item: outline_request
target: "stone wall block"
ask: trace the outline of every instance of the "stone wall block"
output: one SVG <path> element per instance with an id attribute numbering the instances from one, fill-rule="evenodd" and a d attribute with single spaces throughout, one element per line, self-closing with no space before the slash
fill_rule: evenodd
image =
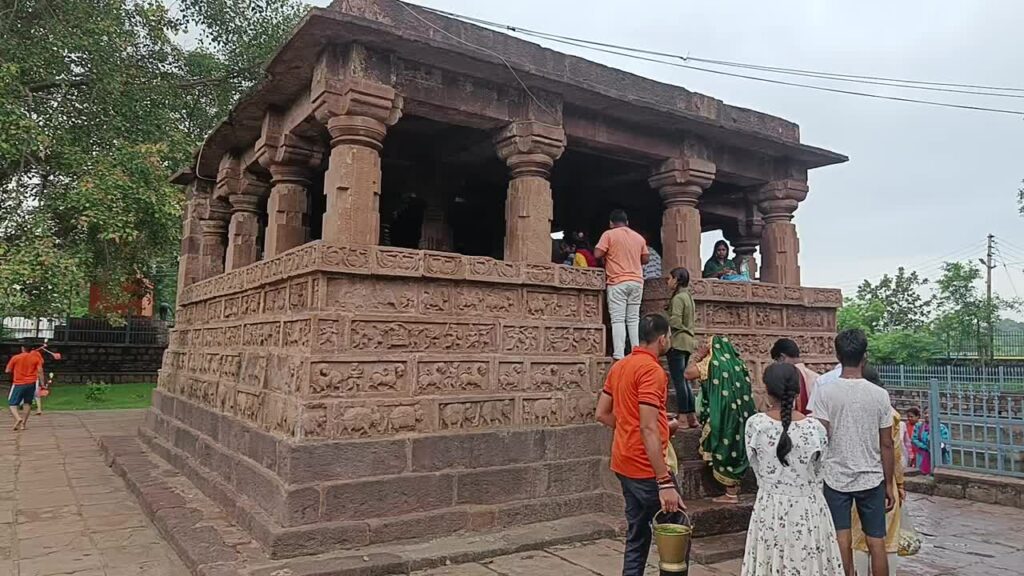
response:
<path id="1" fill-rule="evenodd" d="M 432 473 L 395 476 L 381 479 L 359 480 L 338 484 L 324 485 L 324 505 L 322 519 L 327 520 L 364 520 L 368 518 L 384 518 L 451 507 L 455 499 L 455 475 L 443 473 Z"/>

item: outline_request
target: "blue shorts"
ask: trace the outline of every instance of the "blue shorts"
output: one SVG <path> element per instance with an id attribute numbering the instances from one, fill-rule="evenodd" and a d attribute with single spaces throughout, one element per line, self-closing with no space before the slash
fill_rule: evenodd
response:
<path id="1" fill-rule="evenodd" d="M 17 385 L 12 387 L 12 389 L 9 394 L 9 406 L 20 406 L 22 403 L 31 405 L 35 397 L 36 389 L 36 385 L 34 384 Z"/>
<path id="2" fill-rule="evenodd" d="M 824 495 L 837 531 L 850 530 L 852 522 L 852 506 L 856 505 L 862 528 L 866 536 L 873 538 L 886 538 L 886 494 L 884 482 L 873 488 L 861 491 L 847 492 L 840 492 L 832 489 L 826 484 L 824 488 Z"/>

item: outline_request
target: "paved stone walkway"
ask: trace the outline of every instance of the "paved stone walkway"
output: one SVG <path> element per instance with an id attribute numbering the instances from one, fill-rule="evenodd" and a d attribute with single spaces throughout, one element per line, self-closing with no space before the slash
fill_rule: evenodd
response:
<path id="1" fill-rule="evenodd" d="M 53 413 L 31 418 L 29 431 L 14 434 L 5 423 L 0 434 L 0 576 L 187 576 L 187 569 L 144 516 L 123 482 L 105 465 L 95 440 L 96 436 L 133 434 L 142 419 L 141 411 Z M 1017 509 L 944 498 L 911 495 L 910 513 L 926 540 L 920 554 L 901 563 L 897 574 L 911 576 L 1008 576 L 1021 574 L 1024 563 L 1024 515 Z M 478 563 L 451 566 L 424 572 L 420 576 L 619 576 L 622 548 L 620 541 L 604 540 L 500 557 Z M 739 559 L 708 566 L 693 566 L 689 576 L 736 576 L 741 572 Z M 656 556 L 652 553 L 648 574 L 655 574 Z"/>
<path id="2" fill-rule="evenodd" d="M 10 417 L 1 418 L 0 439 L 0 576 L 50 576 L 63 575 L 86 576 L 186 576 L 189 572 L 148 521 L 123 483 L 104 463 L 95 436 L 131 433 L 141 422 L 141 411 L 109 411 L 105 412 L 51 413 L 31 417 L 27 431 L 15 433 L 10 430 Z"/>

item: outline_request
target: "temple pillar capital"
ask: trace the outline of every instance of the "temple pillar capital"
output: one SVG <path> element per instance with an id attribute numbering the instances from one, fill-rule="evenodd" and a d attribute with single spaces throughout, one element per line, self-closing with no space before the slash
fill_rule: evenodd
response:
<path id="1" fill-rule="evenodd" d="M 765 184 L 753 194 L 752 198 L 756 201 L 764 222 L 760 244 L 762 256 L 761 281 L 796 286 L 800 286 L 799 240 L 796 228 L 792 222 L 793 216 L 800 202 L 806 198 L 808 187 L 806 181 L 795 179 L 784 179 Z"/>
<path id="2" fill-rule="evenodd" d="M 261 136 L 255 147 L 255 159 L 270 172 L 270 193 L 267 204 L 267 227 L 264 240 L 264 254 L 267 259 L 308 242 L 309 237 L 309 187 L 314 170 L 322 164 L 325 153 L 317 142 L 282 131 L 282 119 L 280 113 L 268 112 L 265 116 Z"/>
<path id="3" fill-rule="evenodd" d="M 366 59 L 365 49 L 357 44 L 349 47 L 331 46 L 324 50 L 314 70 L 310 94 L 313 117 L 326 126 L 331 137 L 329 162 L 324 182 L 326 205 L 323 222 L 323 242 L 337 245 L 358 244 L 369 245 L 378 244 L 380 233 L 379 203 L 381 173 L 380 154 L 387 129 L 398 121 L 402 114 L 403 98 L 393 87 L 359 76 L 360 63 Z"/>
<path id="4" fill-rule="evenodd" d="M 496 152 L 509 168 L 510 176 L 506 206 L 505 260 L 536 263 L 549 263 L 551 254 L 551 223 L 553 215 L 553 201 L 549 176 L 554 163 L 564 151 L 566 141 L 563 127 L 530 120 L 511 123 L 495 136 Z"/>
<path id="5" fill-rule="evenodd" d="M 752 195 L 752 199 L 756 202 L 765 222 L 788 222 L 792 220 L 793 215 L 799 204 L 806 198 L 809 189 L 806 181 L 791 179 L 786 179 L 770 182 L 762 186 Z"/>
<path id="6" fill-rule="evenodd" d="M 224 273 L 227 242 L 228 222 L 231 216 L 230 206 L 225 199 L 214 194 L 207 199 L 199 208 L 200 246 L 200 279 L 206 279 Z"/>
<path id="7" fill-rule="evenodd" d="M 498 133 L 495 139 L 496 152 L 509 168 L 511 178 L 531 177 L 548 178 L 554 163 L 564 152 L 566 141 L 564 129 L 560 126 L 555 126 L 536 121 L 519 121 L 511 123 Z"/>
<path id="8" fill-rule="evenodd" d="M 662 241 L 662 268 L 664 276 L 677 267 L 685 267 L 693 278 L 701 270 L 700 255 L 701 218 L 697 206 L 702 192 L 713 183 L 717 167 L 710 161 L 692 158 L 672 158 L 655 167 L 648 181 L 651 187 L 657 190 L 664 204 L 661 233 Z"/>
<path id="9" fill-rule="evenodd" d="M 241 162 L 235 157 L 226 156 L 218 176 L 215 196 L 220 199 L 226 199 L 230 209 L 230 221 L 227 228 L 227 246 L 224 261 L 224 271 L 229 271 L 249 265 L 257 261 L 259 255 L 257 241 L 259 234 L 259 214 L 261 210 L 261 201 L 266 196 L 268 188 L 267 183 L 262 181 L 249 172 L 235 169 Z"/>

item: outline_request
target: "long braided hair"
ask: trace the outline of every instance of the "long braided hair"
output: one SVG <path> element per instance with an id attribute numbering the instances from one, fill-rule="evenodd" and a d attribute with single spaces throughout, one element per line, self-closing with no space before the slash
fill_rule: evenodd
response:
<path id="1" fill-rule="evenodd" d="M 780 402 L 780 415 L 783 428 L 776 451 L 776 455 L 782 465 L 788 466 L 788 454 L 792 451 L 793 444 L 788 432 L 792 421 L 792 414 L 794 402 L 799 393 L 800 385 L 800 375 L 795 366 L 787 363 L 775 363 L 766 368 L 763 377 L 767 392 L 770 396 Z"/>

